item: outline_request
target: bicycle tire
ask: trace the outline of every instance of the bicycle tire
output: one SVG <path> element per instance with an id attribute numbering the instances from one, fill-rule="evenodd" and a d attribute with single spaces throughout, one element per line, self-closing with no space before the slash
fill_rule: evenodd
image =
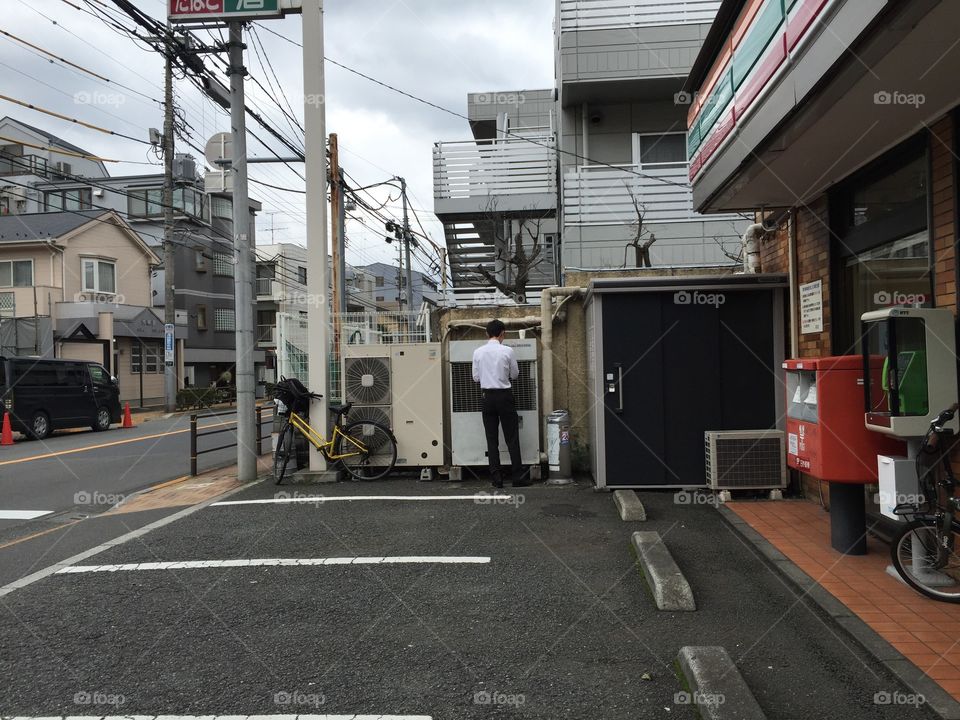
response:
<path id="1" fill-rule="evenodd" d="M 338 435 L 334 454 L 338 456 L 349 455 L 357 450 L 358 445 L 350 439 L 356 437 L 358 443 L 372 447 L 373 452 L 357 454 L 351 457 L 341 457 L 338 462 L 353 479 L 364 481 L 372 481 L 382 479 L 391 473 L 397 461 L 397 443 L 392 431 L 384 425 L 370 421 L 358 421 L 341 428 L 342 435 Z"/>
<path id="2" fill-rule="evenodd" d="M 294 429 L 288 420 L 282 428 L 278 437 L 277 446 L 274 455 L 274 460 L 273 473 L 276 486 L 282 484 L 283 479 L 292 454 L 295 454 L 294 443 Z"/>
<path id="3" fill-rule="evenodd" d="M 919 540 L 928 554 L 936 552 L 938 533 L 937 522 L 931 518 L 922 518 L 905 524 L 891 542 L 891 559 L 894 567 L 899 575 L 908 585 L 921 594 L 935 600 L 952 603 L 960 603 L 960 579 L 951 586 L 950 591 L 937 588 L 923 582 L 923 578 L 911 568 L 909 571 L 904 565 L 903 558 L 908 556 L 912 557 L 913 549 L 911 544 L 909 553 L 906 552 L 908 542 L 913 543 Z M 955 523 L 951 531 L 958 536 L 958 528 Z M 960 567 L 960 558 L 957 558 L 954 568 Z M 930 539 L 924 541 L 925 536 Z"/>

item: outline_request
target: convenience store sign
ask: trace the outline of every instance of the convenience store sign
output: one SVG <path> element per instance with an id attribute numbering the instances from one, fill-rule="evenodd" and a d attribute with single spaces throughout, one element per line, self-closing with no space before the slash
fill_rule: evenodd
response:
<path id="1" fill-rule="evenodd" d="M 272 18 L 281 17 L 283 13 L 280 0 L 169 0 L 168 19 L 174 22 L 183 22 L 213 20 L 234 21 L 238 20 Z"/>

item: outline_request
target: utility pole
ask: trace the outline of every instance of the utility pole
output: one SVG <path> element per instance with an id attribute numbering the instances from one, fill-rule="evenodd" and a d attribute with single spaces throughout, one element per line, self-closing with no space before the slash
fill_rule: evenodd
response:
<path id="1" fill-rule="evenodd" d="M 235 374 L 237 391 L 237 441 L 238 479 L 242 482 L 253 482 L 257 474 L 256 437 L 260 429 L 256 427 L 255 410 L 254 344 L 252 286 L 253 257 L 249 231 L 250 220 L 246 158 L 247 157 L 244 83 L 246 72 L 243 62 L 243 36 L 242 23 L 234 21 L 229 23 L 229 68 L 231 100 L 233 203 L 232 213 L 236 264 L 234 272 L 236 356 Z"/>
<path id="2" fill-rule="evenodd" d="M 339 237 L 335 238 L 339 252 L 339 307 L 337 312 L 344 315 L 347 311 L 346 270 L 346 220 L 347 202 L 345 190 L 346 187 L 343 168 L 339 168 L 338 175 L 340 188 L 339 221 Z"/>
<path id="3" fill-rule="evenodd" d="M 168 21 L 165 48 L 165 83 L 163 141 L 164 175 L 163 203 L 164 207 L 164 237 L 163 250 L 164 272 L 164 317 L 165 329 L 164 386 L 165 408 L 168 413 L 176 411 L 177 378 L 175 361 L 170 358 L 167 349 L 171 341 L 169 337 L 171 326 L 175 329 L 176 318 L 175 271 L 174 218 L 173 199 L 174 125 L 173 86 L 172 56 L 174 51 L 171 25 Z"/>
<path id="4" fill-rule="evenodd" d="M 326 236 L 327 190 L 328 173 L 326 151 L 325 86 L 323 0 L 303 0 L 302 9 L 304 101 L 306 204 L 306 220 L 308 267 L 308 294 L 317 301 L 309 303 L 308 318 L 309 387 L 324 396 L 311 404 L 310 421 L 315 428 L 326 428 L 329 424 L 327 394 L 328 376 L 327 359 L 329 351 L 328 331 L 329 315 L 326 298 L 329 291 L 327 282 L 328 244 Z M 325 480 L 336 481 L 336 474 L 327 475 L 327 466 L 323 454 L 310 445 L 310 471 Z"/>
<path id="5" fill-rule="evenodd" d="M 405 251 L 406 267 L 406 283 L 407 285 L 406 294 L 408 309 L 411 319 L 415 312 L 413 296 L 412 270 L 411 253 L 410 245 L 412 238 L 409 221 L 407 190 L 407 184 L 405 178 L 399 178 L 401 183 L 403 210 L 403 239 Z"/>
<path id="6" fill-rule="evenodd" d="M 342 278 L 340 265 L 343 249 L 340 242 L 342 235 L 342 216 L 343 198 L 339 164 L 338 135 L 334 133 L 329 135 L 330 170 L 329 168 L 331 207 L 332 271 L 332 301 L 331 305 L 333 314 L 333 356 L 338 367 L 340 362 L 341 320 Z"/>

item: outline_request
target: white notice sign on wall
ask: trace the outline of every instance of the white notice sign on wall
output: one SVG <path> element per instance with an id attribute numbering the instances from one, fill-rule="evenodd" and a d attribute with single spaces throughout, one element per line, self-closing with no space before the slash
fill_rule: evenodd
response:
<path id="1" fill-rule="evenodd" d="M 803 285 L 799 287 L 801 333 L 803 334 L 823 332 L 823 306 L 822 281 L 817 281 Z"/>

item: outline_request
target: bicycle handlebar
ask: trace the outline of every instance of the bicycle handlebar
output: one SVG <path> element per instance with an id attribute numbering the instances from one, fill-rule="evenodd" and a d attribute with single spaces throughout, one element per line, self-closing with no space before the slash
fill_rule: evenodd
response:
<path id="1" fill-rule="evenodd" d="M 953 405 L 949 408 L 941 412 L 935 420 L 931 424 L 931 429 L 935 432 L 939 433 L 943 431 L 943 426 L 954 418 L 958 409 L 960 407 L 960 403 L 958 403 Z"/>

